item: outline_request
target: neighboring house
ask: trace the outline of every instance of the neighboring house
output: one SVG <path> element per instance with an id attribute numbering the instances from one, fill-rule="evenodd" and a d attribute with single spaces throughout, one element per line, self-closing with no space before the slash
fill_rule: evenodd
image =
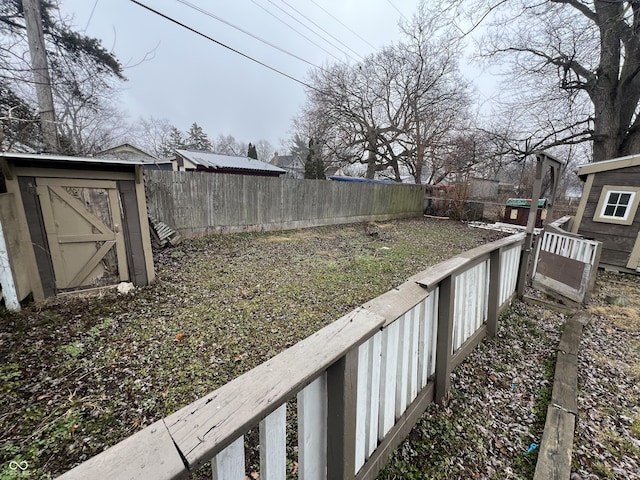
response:
<path id="1" fill-rule="evenodd" d="M 100 158 L 123 160 L 122 161 L 140 162 L 144 164 L 144 169 L 153 170 L 173 170 L 173 164 L 171 159 L 160 159 L 139 148 L 127 143 L 126 143 L 109 148 L 98 153 L 94 156 Z"/>
<path id="2" fill-rule="evenodd" d="M 176 157 L 174 161 L 179 171 L 201 171 L 215 173 L 220 173 L 261 176 L 279 177 L 286 174 L 286 170 L 262 161 L 242 156 L 235 156 L 225 155 L 208 152 L 181 150 L 176 150 Z"/>
<path id="3" fill-rule="evenodd" d="M 305 173 L 305 166 L 298 155 L 287 155 L 279 156 L 277 151 L 269 163 L 286 171 L 285 177 L 295 179 L 304 179 Z"/>
<path id="4" fill-rule="evenodd" d="M 500 182 L 497 180 L 480 178 L 478 177 L 470 177 L 468 183 L 469 187 L 468 192 L 469 199 L 488 200 L 493 200 L 497 199 Z"/>
<path id="5" fill-rule="evenodd" d="M 571 231 L 603 243 L 601 265 L 619 270 L 640 273 L 640 214 L 638 208 L 640 201 L 640 155 L 634 155 L 580 166 L 577 174 L 585 183 L 581 200 L 572 226 Z"/>

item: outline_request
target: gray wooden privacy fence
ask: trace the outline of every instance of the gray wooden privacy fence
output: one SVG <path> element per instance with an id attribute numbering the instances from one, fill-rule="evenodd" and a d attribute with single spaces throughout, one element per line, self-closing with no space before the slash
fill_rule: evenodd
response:
<path id="1" fill-rule="evenodd" d="M 245 480 L 244 436 L 252 428 L 259 426 L 260 479 L 283 480 L 287 477 L 286 409 L 288 400 L 297 399 L 298 478 L 306 480 L 374 479 L 389 455 L 405 437 L 430 403 L 443 397 L 449 389 L 450 373 L 487 334 L 495 335 L 499 312 L 508 305 L 515 293 L 524 234 L 518 234 L 471 250 L 417 274 L 398 287 L 367 303 L 250 371 L 184 408 L 148 427 L 63 475 L 62 479 L 106 479 L 167 480 L 187 477 L 205 463 L 211 461 L 214 480 Z"/>
<path id="2" fill-rule="evenodd" d="M 422 186 L 414 185 L 371 184 L 313 180 L 299 180 L 252 176 L 195 172 L 148 171 L 144 174 L 149 214 L 186 237 L 218 233 L 288 229 L 334 224 L 381 220 L 413 216 L 422 214 L 424 191 Z"/>

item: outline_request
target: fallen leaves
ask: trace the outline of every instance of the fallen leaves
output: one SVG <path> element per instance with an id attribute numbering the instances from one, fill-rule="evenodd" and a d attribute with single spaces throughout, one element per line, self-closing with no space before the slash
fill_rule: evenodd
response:
<path id="1" fill-rule="evenodd" d="M 0 375 L 7 375 L 0 392 L 0 410 L 9 414 L 0 425 L 0 455 L 19 449 L 42 478 L 54 477 L 130 435 L 132 430 L 154 422 L 202 396 L 313 333 L 345 313 L 392 288 L 420 270 L 487 241 L 486 232 L 470 229 L 462 223 L 418 219 L 380 223 L 385 243 L 365 233 L 362 225 L 344 225 L 283 232 L 213 236 L 184 241 L 180 246 L 153 253 L 157 281 L 126 296 L 109 294 L 91 299 L 53 298 L 10 315 L 0 311 L 0 359 Z M 82 448 L 69 436 L 69 425 L 81 425 Z M 66 419 L 64 424 L 52 421 L 58 417 Z M 65 415 L 73 407 L 73 420 Z M 56 452 L 54 456 L 37 453 Z"/>

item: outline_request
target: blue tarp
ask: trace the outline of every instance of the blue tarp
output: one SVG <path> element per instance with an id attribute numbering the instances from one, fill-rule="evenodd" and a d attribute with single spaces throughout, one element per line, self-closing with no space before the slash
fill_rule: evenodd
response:
<path id="1" fill-rule="evenodd" d="M 401 185 L 401 183 L 396 182 L 389 180 L 380 180 L 368 179 L 359 177 L 337 176 L 330 176 L 329 179 L 336 181 L 363 183 L 387 184 Z"/>

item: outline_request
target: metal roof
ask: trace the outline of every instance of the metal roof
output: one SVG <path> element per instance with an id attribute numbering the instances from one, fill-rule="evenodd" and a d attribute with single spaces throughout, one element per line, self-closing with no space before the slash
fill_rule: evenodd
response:
<path id="1" fill-rule="evenodd" d="M 506 202 L 506 206 L 517 207 L 526 207 L 526 208 L 530 207 L 532 203 L 532 199 L 516 198 L 509 198 Z M 547 199 L 542 198 L 538 200 L 538 207 L 542 208 L 546 207 Z"/>
<path id="2" fill-rule="evenodd" d="M 125 165 L 129 166 L 136 165 L 143 165 L 143 162 L 136 160 L 125 160 L 110 158 L 80 157 L 68 156 L 49 154 L 24 153 L 0 152 L 0 158 L 23 160 L 47 161 L 65 163 L 103 164 L 120 165 Z"/>
<path id="3" fill-rule="evenodd" d="M 182 150 L 176 150 L 177 153 L 192 163 L 208 168 L 217 169 L 236 169 L 260 171 L 266 171 L 282 173 L 286 173 L 286 170 L 258 160 L 247 157 L 225 155 L 207 152 Z"/>

